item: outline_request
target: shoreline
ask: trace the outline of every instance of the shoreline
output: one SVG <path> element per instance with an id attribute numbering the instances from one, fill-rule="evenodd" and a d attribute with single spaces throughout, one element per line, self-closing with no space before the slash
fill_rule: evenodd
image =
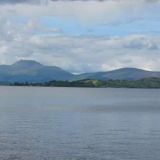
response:
<path id="1" fill-rule="evenodd" d="M 152 87 L 149 88 L 145 87 L 147 88 L 143 87 L 144 88 L 140 87 L 88 87 L 74 86 L 50 86 L 36 85 L 0 85 L 2 87 L 24 87 L 28 88 L 32 87 L 36 88 L 40 87 L 41 88 L 77 88 L 86 89 L 84 88 L 89 89 L 156 89 L 156 90 L 160 89 L 160 87 L 158 88 L 152 88 L 154 87 L 150 88 Z"/>

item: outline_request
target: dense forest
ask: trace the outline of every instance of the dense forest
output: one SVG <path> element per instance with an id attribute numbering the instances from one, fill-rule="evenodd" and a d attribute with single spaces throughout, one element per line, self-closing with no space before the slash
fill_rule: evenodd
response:
<path id="1" fill-rule="evenodd" d="M 104 88 L 160 88 L 160 78 L 143 78 L 145 79 L 135 80 L 108 80 L 104 81 L 100 80 L 95 80 L 87 79 L 75 81 L 55 81 L 55 80 L 43 83 L 27 83 L 29 82 L 21 83 L 13 83 L 8 85 L 17 86 L 38 86 L 55 87 L 87 87 Z"/>

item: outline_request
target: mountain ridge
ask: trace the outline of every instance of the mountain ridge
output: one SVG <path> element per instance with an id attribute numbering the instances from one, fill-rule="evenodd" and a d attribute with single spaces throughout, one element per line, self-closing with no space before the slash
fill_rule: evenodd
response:
<path id="1" fill-rule="evenodd" d="M 20 60 L 10 65 L 0 65 L 0 82 L 7 82 L 11 83 L 18 82 L 31 82 L 35 83 L 42 82 L 46 82 L 54 80 L 56 80 L 67 81 L 65 80 L 73 81 L 85 79 L 106 80 L 112 79 L 115 80 L 137 80 L 145 78 L 156 77 L 160 78 L 160 72 L 156 71 L 147 71 L 142 69 L 127 67 L 129 68 L 121 68 L 110 71 L 85 73 L 77 75 L 71 73 L 60 68 L 61 67 L 53 66 L 47 66 L 40 63 L 34 60 Z"/>
<path id="2" fill-rule="evenodd" d="M 73 75 L 70 73 L 56 66 L 46 66 L 36 61 L 32 60 L 21 60 L 16 62 L 11 65 L 0 65 L 0 82 L 37 82 L 43 82 L 51 80 L 69 80 Z"/>

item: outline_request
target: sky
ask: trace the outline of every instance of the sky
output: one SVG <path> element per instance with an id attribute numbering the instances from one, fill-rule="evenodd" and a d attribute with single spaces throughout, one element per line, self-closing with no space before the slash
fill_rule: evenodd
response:
<path id="1" fill-rule="evenodd" d="M 53 65 L 58 66 L 73 73 L 80 73 L 98 71 L 106 71 L 126 67 L 134 67 L 149 70 L 160 71 L 160 0 L 105 0 L 101 1 L 95 0 L 82 1 L 58 0 L 0 0 L 0 64 L 11 64 L 21 59 L 35 60 L 46 65 Z"/>

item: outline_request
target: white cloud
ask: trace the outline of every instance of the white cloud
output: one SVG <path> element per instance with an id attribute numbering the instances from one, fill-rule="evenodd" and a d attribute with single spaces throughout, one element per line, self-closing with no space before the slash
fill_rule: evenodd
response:
<path id="1" fill-rule="evenodd" d="M 14 25 L 8 26 L 5 31 L 7 31 L 0 38 L 0 47 L 1 63 L 11 63 L 15 61 L 23 58 L 28 59 L 34 59 L 48 65 L 56 65 L 73 72 L 84 72 L 105 70 L 109 70 L 124 67 L 137 67 L 152 70 L 160 70 L 160 53 L 159 55 L 160 47 L 160 37 L 151 36 L 143 35 L 131 35 L 120 37 L 105 37 L 87 36 L 83 37 L 67 36 L 60 33 L 53 29 L 52 35 L 42 34 L 37 34 L 37 32 L 42 32 L 48 29 L 41 27 L 37 27 L 37 22 L 32 21 L 25 24 L 14 27 Z M 10 37 L 8 40 L 8 32 Z"/>
<path id="2" fill-rule="evenodd" d="M 69 19 L 77 20 L 84 24 L 93 23 L 115 23 L 119 22 L 133 19 L 133 20 L 138 18 L 141 17 L 148 12 L 148 10 L 158 5 L 159 7 L 159 0 L 149 0 L 151 1 L 145 0 L 137 0 L 133 1 L 129 0 L 107 0 L 102 2 L 98 1 L 69 1 L 65 2 L 63 1 L 59 1 L 53 2 L 49 1 L 47 5 L 30 5 L 30 3 L 23 4 L 19 3 L 15 5 L 8 4 L 6 5 L 0 5 L 1 15 L 2 16 L 8 14 L 18 16 L 23 16 L 32 18 L 36 18 L 44 16 L 57 16 L 62 18 Z M 150 3 L 153 2 L 155 3 Z"/>
<path id="3" fill-rule="evenodd" d="M 135 1 L 127 0 L 110 0 L 103 2 L 92 1 L 90 2 L 54 2 L 47 5 L 33 5 L 20 3 L 15 5 L 8 4 L 4 5 L 0 5 L 0 49 L 1 63 L 11 63 L 19 59 L 25 58 L 28 59 L 34 59 L 49 65 L 56 65 L 73 72 L 83 72 L 105 70 L 109 70 L 122 67 L 136 67 L 153 70 L 160 70 L 160 56 L 159 52 L 160 48 L 160 37 L 149 35 L 132 35 L 112 37 L 79 36 L 76 37 L 63 34 L 59 28 L 49 28 L 40 22 L 41 18 L 47 16 L 54 17 L 60 17 L 63 19 L 69 19 L 76 20 L 85 25 L 92 25 L 95 23 L 117 24 L 128 20 L 140 19 L 146 14 L 148 10 L 152 10 L 154 6 L 159 6 L 159 0 L 155 1 L 139 0 Z"/>

